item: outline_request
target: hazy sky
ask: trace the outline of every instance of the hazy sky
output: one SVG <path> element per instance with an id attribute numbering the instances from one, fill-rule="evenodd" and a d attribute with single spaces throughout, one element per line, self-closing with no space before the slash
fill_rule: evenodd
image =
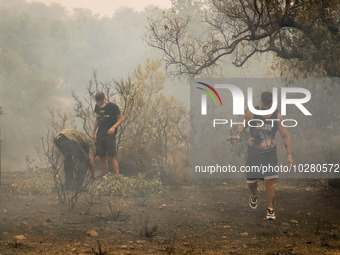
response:
<path id="1" fill-rule="evenodd" d="M 26 0 L 26 2 L 40 2 L 50 5 L 48 4 L 54 3 L 58 3 L 64 6 L 70 10 L 71 12 L 73 8 L 86 8 L 92 10 L 93 13 L 97 13 L 103 16 L 112 16 L 115 10 L 116 10 L 120 7 L 125 6 L 133 8 L 135 10 L 140 11 L 144 10 L 145 6 L 152 5 L 158 6 L 163 8 L 167 8 L 171 7 L 171 0 Z"/>

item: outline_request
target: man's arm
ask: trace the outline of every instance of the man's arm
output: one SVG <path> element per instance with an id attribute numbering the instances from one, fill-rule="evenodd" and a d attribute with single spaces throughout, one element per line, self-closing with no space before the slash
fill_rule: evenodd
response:
<path id="1" fill-rule="evenodd" d="M 292 155 L 292 148 L 291 139 L 289 134 L 287 128 L 282 125 L 283 118 L 281 114 L 278 114 L 279 123 L 278 125 L 278 129 L 282 137 L 283 142 L 288 155 L 287 160 L 288 164 L 290 165 L 294 164 L 294 161 Z"/>
<path id="2" fill-rule="evenodd" d="M 96 132 L 96 131 L 98 127 L 98 116 L 96 116 L 96 117 L 93 130 L 92 135 L 92 139 L 95 143 L 96 139 L 96 134 L 95 136 Z"/>
<path id="3" fill-rule="evenodd" d="M 108 130 L 108 134 L 112 135 L 113 133 L 114 135 L 115 130 L 124 120 L 124 118 L 122 114 L 119 114 L 118 117 L 118 119 L 116 123 Z"/>

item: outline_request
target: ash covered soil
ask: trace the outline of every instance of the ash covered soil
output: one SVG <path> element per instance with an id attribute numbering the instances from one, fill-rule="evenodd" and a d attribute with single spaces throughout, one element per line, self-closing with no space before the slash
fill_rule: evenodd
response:
<path id="1" fill-rule="evenodd" d="M 11 185 L 15 179 L 24 177 L 28 173 L 16 172 L 4 172 L 2 178 L 0 213 L 0 255 L 15 254 L 234 254 L 340 254 L 340 195 L 338 191 L 327 192 L 316 190 L 302 183 L 289 185 L 287 181 L 278 180 L 275 204 L 277 220 L 272 222 L 265 221 L 266 202 L 263 183 L 260 183 L 260 196 L 259 205 L 256 210 L 251 210 L 248 205 L 249 192 L 244 180 L 225 180 L 193 182 L 189 185 L 168 186 L 164 195 L 160 197 L 144 197 L 146 198 L 92 196 L 86 192 L 81 196 L 74 209 L 70 210 L 68 205 L 60 205 L 56 191 L 46 195 L 18 195 L 12 192 Z"/>

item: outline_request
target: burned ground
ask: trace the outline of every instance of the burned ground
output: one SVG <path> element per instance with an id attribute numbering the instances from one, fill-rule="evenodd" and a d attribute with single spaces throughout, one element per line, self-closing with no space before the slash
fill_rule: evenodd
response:
<path id="1" fill-rule="evenodd" d="M 248 205 L 248 190 L 243 180 L 205 181 L 194 182 L 189 185 L 168 186 L 164 195 L 160 197 L 147 197 L 141 198 L 92 196 L 88 193 L 84 193 L 72 211 L 68 206 L 59 204 L 56 192 L 46 195 L 18 195 L 12 192 L 11 185 L 17 178 L 24 176 L 23 172 L 4 172 L 2 176 L 0 226 L 0 254 L 162 254 L 322 254 L 340 254 L 340 213 L 339 193 L 335 191 L 331 192 L 320 191 L 310 187 L 303 182 L 292 184 L 285 180 L 278 180 L 276 202 L 277 221 L 269 222 L 264 220 L 266 207 L 265 200 L 264 187 L 261 183 L 260 203 L 257 210 L 252 211 Z M 21 236 L 22 240 L 15 240 L 15 236 Z"/>

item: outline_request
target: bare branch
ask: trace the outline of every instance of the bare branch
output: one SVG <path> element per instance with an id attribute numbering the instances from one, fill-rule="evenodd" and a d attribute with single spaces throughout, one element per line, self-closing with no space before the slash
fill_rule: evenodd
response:
<path id="1" fill-rule="evenodd" d="M 205 9 L 196 10 L 198 16 L 204 17 L 201 23 L 194 23 L 181 12 L 174 10 L 162 13 L 158 18 L 149 18 L 149 28 L 145 40 L 149 45 L 162 51 L 169 75 L 182 76 L 195 76 L 213 69 L 220 64 L 221 59 L 230 56 L 234 58 L 233 64 L 240 67 L 245 63 L 256 53 L 274 52 L 277 56 L 283 59 L 296 59 L 303 63 L 312 61 L 316 64 L 323 67 L 324 71 L 330 76 L 340 76 L 339 63 L 332 66 L 328 64 L 335 51 L 340 59 L 340 35 L 339 31 L 340 23 L 339 15 L 340 11 L 340 4 L 337 0 L 323 1 L 312 1 L 278 0 L 274 1 L 262 0 L 233 0 L 227 1 L 211 0 L 205 2 Z"/>

